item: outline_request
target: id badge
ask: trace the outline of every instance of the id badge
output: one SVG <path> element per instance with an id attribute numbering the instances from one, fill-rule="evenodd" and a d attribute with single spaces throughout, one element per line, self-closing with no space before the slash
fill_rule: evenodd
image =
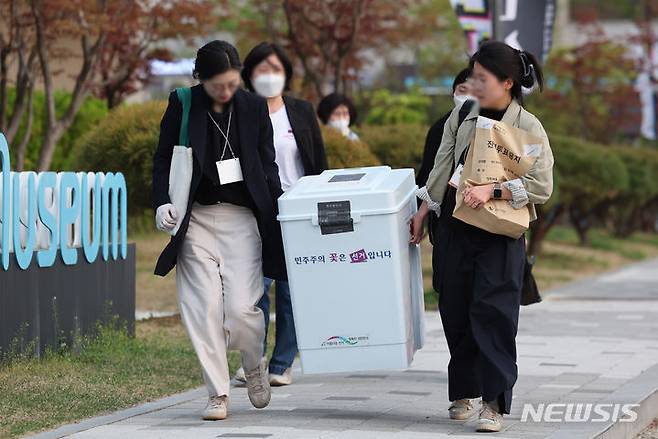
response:
<path id="1" fill-rule="evenodd" d="M 459 187 L 459 184 L 463 170 L 463 165 L 459 164 L 455 170 L 450 180 L 449 179 L 449 184 L 456 189 Z"/>
<path id="2" fill-rule="evenodd" d="M 239 158 L 235 158 L 226 160 L 218 161 L 216 163 L 220 184 L 223 185 L 243 181 L 243 176 Z"/>

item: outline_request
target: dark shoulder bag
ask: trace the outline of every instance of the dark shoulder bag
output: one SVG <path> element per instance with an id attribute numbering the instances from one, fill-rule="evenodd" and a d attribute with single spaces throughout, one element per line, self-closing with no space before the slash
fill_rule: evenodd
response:
<path id="1" fill-rule="evenodd" d="M 541 302 L 542 300 L 534 277 L 532 271 L 535 261 L 535 255 L 531 256 L 526 256 L 524 271 L 523 283 L 521 293 L 521 298 L 520 305 L 528 305 Z"/>

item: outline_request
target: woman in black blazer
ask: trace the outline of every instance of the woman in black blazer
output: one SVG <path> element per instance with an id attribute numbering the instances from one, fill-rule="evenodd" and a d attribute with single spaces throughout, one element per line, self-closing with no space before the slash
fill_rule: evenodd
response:
<path id="1" fill-rule="evenodd" d="M 246 88 L 267 99 L 270 118 L 273 126 L 274 144 L 281 183 L 283 191 L 287 190 L 303 176 L 319 174 L 328 167 L 320 129 L 312 104 L 283 94 L 289 89 L 293 71 L 292 64 L 282 49 L 277 45 L 263 42 L 252 49 L 245 59 L 242 77 Z M 269 364 L 270 384 L 276 386 L 292 384 L 291 367 L 297 352 L 297 346 L 289 286 L 287 281 L 276 280 L 276 340 L 273 354 Z M 269 324 L 269 312 L 270 304 L 268 292 L 273 282 L 272 277 L 266 276 L 264 280 L 264 293 L 258 306 L 263 310 L 267 332 Z M 237 380 L 244 381 L 244 371 L 240 369 L 236 375 Z M 263 352 L 266 353 L 266 337 Z"/>
<path id="2" fill-rule="evenodd" d="M 193 170 L 186 212 L 177 212 L 168 195 L 169 178 L 173 149 L 179 142 L 182 112 L 182 105 L 173 91 L 161 123 L 159 143 L 153 159 L 153 195 L 157 228 L 170 231 L 182 217 L 180 228 L 159 257 L 154 274 L 164 276 L 176 265 L 177 296 L 182 318 L 201 364 L 210 399 L 203 415 L 204 419 L 217 420 L 226 418 L 230 379 L 226 354 L 228 349 L 240 349 L 247 380 L 248 396 L 257 409 L 267 406 L 270 399 L 270 388 L 266 371 L 260 361 L 265 330 L 262 312 L 256 305 L 262 296 L 263 274 L 278 279 L 286 279 L 280 228 L 277 221 L 277 198 L 282 194 L 275 157 L 272 129 L 265 99 L 239 89 L 241 64 L 237 50 L 227 42 L 212 41 L 197 51 L 194 75 L 201 83 L 191 88 L 191 106 L 189 114 L 189 142 L 193 155 Z"/>

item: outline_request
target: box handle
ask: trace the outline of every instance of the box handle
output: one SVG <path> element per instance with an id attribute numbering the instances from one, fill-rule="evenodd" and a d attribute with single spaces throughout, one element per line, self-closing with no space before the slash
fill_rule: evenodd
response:
<path id="1" fill-rule="evenodd" d="M 317 203 L 317 216 L 311 220 L 316 220 L 322 235 L 345 233 L 349 233 L 354 231 L 354 219 L 351 212 L 351 204 L 349 200 L 340 201 L 322 202 Z"/>

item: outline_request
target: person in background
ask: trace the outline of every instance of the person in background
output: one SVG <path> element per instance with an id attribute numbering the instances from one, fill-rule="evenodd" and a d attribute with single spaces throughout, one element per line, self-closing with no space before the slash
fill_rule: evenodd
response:
<path id="1" fill-rule="evenodd" d="M 292 64 L 282 48 L 275 44 L 263 42 L 253 48 L 244 60 L 242 75 L 243 81 L 247 89 L 267 99 L 270 119 L 273 127 L 273 138 L 282 189 L 286 191 L 303 176 L 319 174 L 328 168 L 326 155 L 319 125 L 311 103 L 285 94 L 290 88 L 293 72 Z M 297 352 L 297 346 L 289 282 L 277 280 L 275 286 L 276 333 L 274 350 L 269 363 L 269 381 L 272 386 L 284 386 L 292 383 L 292 365 Z M 265 277 L 264 282 L 264 293 L 258 304 L 264 314 L 266 334 L 269 326 L 270 298 L 268 293 L 273 283 L 273 279 Z M 244 370 L 240 369 L 234 379 L 245 382 Z M 265 336 L 263 351 L 265 356 L 267 344 Z"/>
<path id="2" fill-rule="evenodd" d="M 192 88 L 189 115 L 189 145 L 194 157 L 187 211 L 178 211 L 169 198 L 169 178 L 174 146 L 179 144 L 183 108 L 176 91 L 172 92 L 160 126 L 159 142 L 153 158 L 153 204 L 156 211 L 156 225 L 159 230 L 170 232 L 182 218 L 180 227 L 158 259 L 154 274 L 164 276 L 176 266 L 177 299 L 182 319 L 200 363 L 209 399 L 202 416 L 204 420 L 221 420 L 227 418 L 230 381 L 227 350 L 239 350 L 246 375 L 248 397 L 255 408 L 264 408 L 270 403 L 271 393 L 267 372 L 260 361 L 265 330 L 262 312 L 256 305 L 262 295 L 262 276 L 286 279 L 281 232 L 278 222 L 276 201 L 282 192 L 275 157 L 271 124 L 265 99 L 239 89 L 241 64 L 237 49 L 225 41 L 215 40 L 199 48 L 195 61 L 194 76 L 200 83 Z"/>
<path id="3" fill-rule="evenodd" d="M 434 165 L 434 160 L 443 135 L 444 126 L 449 117 L 453 110 L 451 110 L 435 122 L 430 128 L 427 133 L 421 167 L 416 176 L 416 184 L 420 187 L 425 186 L 430 173 Z M 455 107 L 460 107 L 466 100 L 477 100 L 472 96 L 471 91 L 470 77 L 471 71 L 468 67 L 458 73 L 453 82 L 452 88 Z"/>
<path id="4" fill-rule="evenodd" d="M 448 367 L 448 381 L 449 415 L 451 419 L 466 420 L 475 412 L 471 399 L 482 397 L 476 429 L 480 432 L 496 432 L 502 430 L 503 414 L 510 414 L 513 389 L 518 377 L 516 346 L 520 303 L 526 257 L 524 235 L 517 239 L 483 230 L 452 217 L 458 196 L 471 209 L 481 209 L 490 199 L 507 200 L 512 209 L 528 209 L 531 222 L 537 219 L 535 205 L 547 203 L 553 191 L 553 156 L 547 135 L 540 121 L 523 107 L 522 88 L 543 87 L 542 70 L 536 58 L 530 53 L 517 50 L 502 42 L 486 42 L 470 59 L 472 91 L 477 100 L 460 125 L 459 118 L 460 108 L 455 108 L 446 123 L 433 168 L 425 185 L 416 192 L 423 203 L 411 222 L 411 243 L 419 244 L 423 237 L 424 222 L 431 210 L 438 216 L 433 257 L 433 287 L 439 293 L 439 309 L 450 356 Z M 469 187 L 460 193 L 448 183 L 458 163 L 463 163 L 475 134 L 478 116 L 494 119 L 529 132 L 542 139 L 542 149 L 535 163 L 525 175 L 509 181 Z"/>
<path id="5" fill-rule="evenodd" d="M 356 108 L 352 102 L 347 96 L 337 93 L 333 93 L 324 97 L 320 102 L 317 109 L 317 115 L 324 125 L 331 127 L 339 131 L 350 140 L 359 140 L 358 135 L 352 131 L 350 127 L 356 122 L 357 116 Z"/>

